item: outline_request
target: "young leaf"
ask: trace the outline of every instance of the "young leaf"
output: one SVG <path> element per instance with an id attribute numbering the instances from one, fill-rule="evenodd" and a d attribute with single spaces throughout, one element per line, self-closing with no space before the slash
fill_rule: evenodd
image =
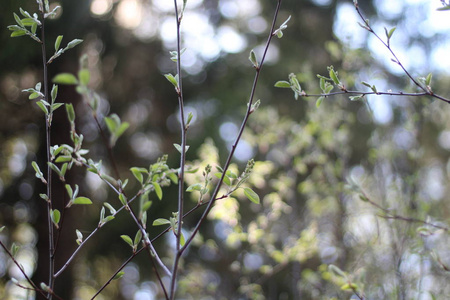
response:
<path id="1" fill-rule="evenodd" d="M 58 91 L 58 86 L 54 84 L 52 88 L 51 93 L 52 102 L 53 104 L 56 99 Z"/>
<path id="2" fill-rule="evenodd" d="M 168 220 L 163 218 L 159 218 L 155 220 L 152 225 L 154 226 L 158 226 L 163 225 L 170 224 L 172 223 Z"/>
<path id="3" fill-rule="evenodd" d="M 85 205 L 92 204 L 92 202 L 89 198 L 85 197 L 78 197 L 74 199 L 73 202 L 74 205 L 78 204 L 79 205 Z"/>
<path id="4" fill-rule="evenodd" d="M 178 86 L 178 81 L 177 76 L 178 75 L 174 76 L 173 75 L 169 73 L 164 75 L 168 81 L 172 83 L 177 89 Z"/>
<path id="5" fill-rule="evenodd" d="M 319 108 L 325 98 L 325 97 L 322 96 L 318 98 L 316 102 L 316 107 Z"/>
<path id="6" fill-rule="evenodd" d="M 107 202 L 104 202 L 103 205 L 109 209 L 111 214 L 112 214 L 112 215 L 116 213 L 116 211 L 112 205 Z"/>
<path id="7" fill-rule="evenodd" d="M 56 40 L 55 43 L 55 51 L 58 51 L 60 47 L 61 42 L 63 38 L 63 35 L 59 35 Z"/>
<path id="8" fill-rule="evenodd" d="M 53 78 L 53 82 L 59 84 L 73 85 L 78 84 L 78 80 L 77 79 L 73 74 L 67 73 L 60 73 Z"/>
<path id="9" fill-rule="evenodd" d="M 116 280 L 122 278 L 125 273 L 124 271 L 121 271 L 119 272 L 114 276 L 112 280 Z"/>
<path id="10" fill-rule="evenodd" d="M 139 168 L 134 167 L 133 166 L 130 170 L 138 181 L 142 184 L 143 183 L 143 179 L 144 179 L 142 174 Z"/>
<path id="11" fill-rule="evenodd" d="M 68 118 L 70 123 L 73 123 L 75 120 L 75 114 L 73 105 L 74 104 L 68 103 L 65 105 Z"/>
<path id="12" fill-rule="evenodd" d="M 260 204 L 260 199 L 258 195 L 250 188 L 246 187 L 245 189 L 244 187 L 244 193 L 247 198 L 251 201 L 257 204 Z"/>
<path id="13" fill-rule="evenodd" d="M 77 237 L 76 241 L 79 246 L 82 242 L 83 240 L 83 234 L 77 229 L 76 228 L 76 233 Z"/>
<path id="14" fill-rule="evenodd" d="M 425 81 L 426 85 L 429 86 L 431 85 L 432 75 L 432 73 L 429 73 L 426 78 Z"/>
<path id="15" fill-rule="evenodd" d="M 59 210 L 55 209 L 56 210 L 51 210 L 50 215 L 52 221 L 56 227 L 57 228 L 59 228 L 58 223 L 59 225 L 60 218 L 60 214 Z"/>
<path id="16" fill-rule="evenodd" d="M 127 235 L 121 235 L 120 237 L 128 244 L 133 248 L 134 247 L 132 239 Z"/>
<path id="17" fill-rule="evenodd" d="M 65 49 L 68 50 L 66 49 L 70 49 L 83 42 L 84 41 L 79 39 L 75 39 L 70 42 L 68 44 Z"/>
<path id="18" fill-rule="evenodd" d="M 289 82 L 285 81 L 280 81 L 276 82 L 274 86 L 280 88 L 290 88 L 291 86 Z"/>
<path id="19" fill-rule="evenodd" d="M 253 65 L 254 68 L 258 68 L 259 66 L 256 56 L 256 55 L 253 49 L 250 51 L 249 58 L 249 59 Z"/>
<path id="20" fill-rule="evenodd" d="M 87 69 L 83 69 L 78 72 L 78 78 L 81 84 L 83 85 L 87 85 L 89 83 L 90 79 L 90 71 Z"/>
<path id="21" fill-rule="evenodd" d="M 178 152 L 182 153 L 182 149 L 181 145 L 175 143 L 173 144 L 175 148 L 176 148 Z M 185 152 L 187 152 L 190 146 L 185 146 Z"/>
<path id="22" fill-rule="evenodd" d="M 203 185 L 199 183 L 194 183 L 196 184 L 193 184 L 186 189 L 187 192 L 197 191 L 201 191 L 203 187 Z"/>
<path id="23" fill-rule="evenodd" d="M 141 230 L 138 230 L 135 236 L 134 241 L 134 246 L 137 246 L 141 240 L 142 238 L 142 234 Z"/>
<path id="24" fill-rule="evenodd" d="M 122 205 L 126 206 L 127 204 L 127 200 L 124 194 L 122 193 L 119 194 L 119 199 L 122 204 Z"/>
<path id="25" fill-rule="evenodd" d="M 160 186 L 157 182 L 153 182 L 152 184 L 153 184 L 155 191 L 156 194 L 160 201 L 161 199 L 162 201 L 162 197 L 163 195 L 162 190 Z"/>

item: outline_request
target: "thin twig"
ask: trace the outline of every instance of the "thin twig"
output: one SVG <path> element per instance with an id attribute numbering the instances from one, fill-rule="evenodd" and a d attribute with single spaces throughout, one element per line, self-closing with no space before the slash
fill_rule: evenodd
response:
<path id="1" fill-rule="evenodd" d="M 450 100 L 446 98 L 436 94 L 428 87 L 426 88 L 421 85 L 409 72 L 404 66 L 399 59 L 391 47 L 389 41 L 386 43 L 372 28 L 369 23 L 367 19 L 365 19 L 360 9 L 357 1 L 354 1 L 354 5 L 357 12 L 361 19 L 365 23 L 363 27 L 376 37 L 383 45 L 387 48 L 394 58 L 392 61 L 399 65 L 404 72 L 407 76 L 419 89 L 424 91 L 425 95 L 431 96 L 449 104 L 450 104 Z"/>
<path id="2" fill-rule="evenodd" d="M 180 118 L 181 143 L 180 170 L 178 176 L 178 220 L 175 234 L 176 238 L 176 243 L 174 259 L 172 270 L 172 276 L 171 278 L 169 299 L 174 299 L 176 281 L 177 277 L 178 267 L 182 252 L 180 250 L 182 230 L 182 223 L 184 211 L 184 179 L 186 156 L 186 147 L 187 143 L 186 139 L 187 127 L 185 121 L 184 101 L 183 92 L 181 66 L 181 34 L 180 30 L 181 24 L 181 18 L 179 15 L 177 0 L 174 0 L 175 17 L 177 25 L 177 63 L 176 61 L 178 80 L 178 85 L 177 90 L 180 114 L 179 118 Z"/>
<path id="3" fill-rule="evenodd" d="M 48 286 L 52 291 L 54 287 L 54 240 L 53 223 L 51 218 L 52 204 L 52 172 L 51 168 L 49 164 L 47 164 L 47 195 L 48 199 L 47 204 L 47 212 L 49 243 L 49 275 L 48 273 L 49 279 Z M 45 101 L 50 102 L 48 88 L 48 68 L 46 55 L 45 36 L 45 13 L 42 7 L 41 14 L 42 19 L 41 24 L 41 47 L 43 66 L 44 95 Z M 51 162 L 51 155 L 50 151 L 51 145 L 51 126 L 52 112 L 46 115 L 46 146 L 47 162 Z M 52 294 L 50 292 L 47 299 L 52 300 Z"/>
<path id="4" fill-rule="evenodd" d="M 47 297 L 47 296 L 42 290 L 38 288 L 35 284 L 28 276 L 23 268 L 15 258 L 6 246 L 0 240 L 0 245 L 8 256 L 10 257 L 13 262 L 17 267 L 20 271 L 29 284 L 34 288 L 31 289 L 37 292 L 38 292 L 45 297 Z M 20 287 L 28 289 L 30 289 L 31 288 L 23 287 L 25 286 L 20 286 Z"/>

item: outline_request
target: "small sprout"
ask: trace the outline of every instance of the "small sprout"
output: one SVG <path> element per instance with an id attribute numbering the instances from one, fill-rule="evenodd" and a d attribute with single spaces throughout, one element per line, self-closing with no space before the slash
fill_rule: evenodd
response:
<path id="1" fill-rule="evenodd" d="M 83 241 L 83 234 L 77 229 L 76 228 L 76 233 L 77 237 L 76 241 L 79 246 Z"/>
<path id="2" fill-rule="evenodd" d="M 176 148 L 178 152 L 182 153 L 182 149 L 181 145 L 175 143 L 173 144 L 175 148 Z M 185 152 L 187 152 L 190 146 L 185 146 Z"/>
<path id="3" fill-rule="evenodd" d="M 123 277 L 125 273 L 124 271 L 121 271 L 117 273 L 113 278 L 113 280 L 115 280 L 119 279 Z"/>
<path id="4" fill-rule="evenodd" d="M 291 18 L 291 17 L 290 15 L 284 23 L 283 21 L 283 24 L 276 30 L 271 34 L 273 35 L 277 35 L 278 38 L 282 38 L 283 36 L 283 32 L 281 31 L 287 28 L 287 24 Z"/>
<path id="5" fill-rule="evenodd" d="M 56 40 L 55 43 L 55 51 L 58 51 L 60 47 L 61 42 L 63 38 L 63 35 L 59 35 Z"/>
<path id="6" fill-rule="evenodd" d="M 257 60 L 256 55 L 253 49 L 250 52 L 249 59 L 251 63 L 252 63 L 254 68 L 259 69 L 259 65 Z"/>

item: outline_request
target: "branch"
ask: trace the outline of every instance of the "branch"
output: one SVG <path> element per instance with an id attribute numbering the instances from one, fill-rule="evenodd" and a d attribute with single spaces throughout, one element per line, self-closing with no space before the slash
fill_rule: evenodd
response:
<path id="1" fill-rule="evenodd" d="M 408 71 L 401 62 L 393 50 L 390 45 L 390 38 L 389 36 L 387 42 L 380 38 L 380 37 L 372 28 L 369 23 L 367 19 L 365 19 L 362 13 L 359 8 L 358 1 L 355 0 L 354 3 L 355 8 L 362 21 L 364 22 L 364 25 L 360 25 L 372 34 L 387 48 L 394 58 L 392 61 L 400 66 L 401 68 L 407 76 L 418 88 L 424 92 L 424 94 L 440 100 L 449 104 L 450 104 L 450 100 L 446 98 L 436 94 L 432 91 L 430 87 L 423 87 Z M 422 94 L 416 95 L 418 96 Z"/>
<path id="2" fill-rule="evenodd" d="M 40 293 L 42 296 L 47 297 L 47 296 L 42 290 L 37 287 L 34 283 L 28 276 L 21 265 L 19 263 L 12 254 L 9 250 L 3 243 L 4 242 L 0 241 L 0 245 L 3 249 L 20 271 L 29 284 L 33 287 L 31 290 L 33 290 Z M 29 287 L 26 287 L 19 284 L 16 284 L 20 287 L 26 289 L 30 289 Z"/>
<path id="3" fill-rule="evenodd" d="M 175 233 L 176 239 L 175 253 L 170 286 L 170 299 L 174 299 L 176 281 L 179 263 L 181 256 L 180 246 L 182 231 L 182 223 L 184 211 L 184 180 L 186 156 L 186 139 L 187 127 L 185 121 L 184 103 L 181 67 L 181 36 L 180 29 L 182 16 L 179 16 L 177 0 L 174 0 L 174 4 L 175 16 L 177 24 L 177 61 L 176 61 L 178 80 L 178 85 L 177 90 L 180 113 L 181 141 L 180 170 L 178 176 L 178 216 L 177 229 Z M 185 8 L 183 3 L 183 10 Z"/>

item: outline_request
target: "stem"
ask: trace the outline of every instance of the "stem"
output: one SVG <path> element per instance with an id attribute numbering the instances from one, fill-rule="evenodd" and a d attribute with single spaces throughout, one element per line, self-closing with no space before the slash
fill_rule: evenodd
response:
<path id="1" fill-rule="evenodd" d="M 175 235 L 176 237 L 176 251 L 173 264 L 172 275 L 170 286 L 170 295 L 169 299 L 174 299 L 176 288 L 176 282 L 178 267 L 182 252 L 180 250 L 180 243 L 182 231 L 182 223 L 184 211 L 184 179 L 186 155 L 186 138 L 187 128 L 185 123 L 183 89 L 182 85 L 181 62 L 181 32 L 180 34 L 181 19 L 178 11 L 177 0 L 174 0 L 174 4 L 175 16 L 177 24 L 177 61 L 178 87 L 177 92 L 180 112 L 181 142 L 180 170 L 178 176 L 178 221 Z"/>
<path id="2" fill-rule="evenodd" d="M 48 286 L 52 291 L 54 287 L 54 237 L 53 224 L 51 219 L 52 201 L 52 171 L 49 165 L 47 167 L 47 195 L 49 200 L 47 202 L 47 211 L 49 242 L 49 277 Z M 44 93 L 44 97 L 47 102 L 49 102 L 48 81 L 48 69 L 46 56 L 45 35 L 45 14 L 43 9 L 41 12 L 42 21 L 41 32 L 41 46 L 43 67 Z M 50 146 L 51 148 L 51 125 L 52 113 L 46 116 L 46 144 L 47 162 L 51 162 Z M 52 294 L 48 292 L 48 299 L 52 300 Z"/>

